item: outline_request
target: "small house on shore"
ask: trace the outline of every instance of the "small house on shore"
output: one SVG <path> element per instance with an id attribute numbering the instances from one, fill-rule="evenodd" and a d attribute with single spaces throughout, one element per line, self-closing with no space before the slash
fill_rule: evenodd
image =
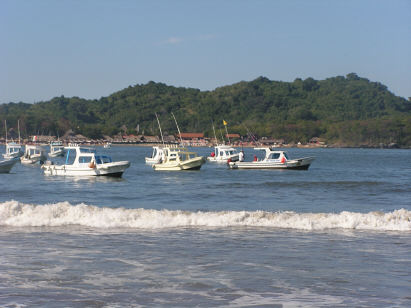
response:
<path id="1" fill-rule="evenodd" d="M 183 144 L 187 146 L 205 146 L 208 144 L 207 143 L 204 137 L 204 133 L 181 133 L 181 135 L 179 134 L 177 134 L 177 139 L 179 140 L 181 139 Z"/>
<path id="2" fill-rule="evenodd" d="M 326 144 L 326 140 L 324 138 L 314 137 L 310 139 L 309 142 L 310 145 L 324 146 Z"/>

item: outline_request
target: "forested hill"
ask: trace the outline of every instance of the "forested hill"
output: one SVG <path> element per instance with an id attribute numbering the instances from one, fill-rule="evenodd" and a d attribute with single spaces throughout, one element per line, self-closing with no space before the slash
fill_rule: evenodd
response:
<path id="1" fill-rule="evenodd" d="M 150 82 L 144 85 L 130 86 L 107 97 L 103 97 L 98 100 L 88 100 L 75 97 L 57 97 L 47 101 L 33 104 L 13 103 L 0 105 L 0 119 L 7 119 L 8 127 L 16 127 L 19 118 L 23 134 L 41 134 L 62 135 L 69 129 L 89 137 L 96 138 L 106 135 L 113 135 L 123 131 L 129 134 L 143 133 L 147 135 L 158 134 L 155 118 L 155 111 L 159 115 L 163 130 L 170 134 L 177 133 L 171 115 L 173 111 L 183 132 L 204 132 L 211 136 L 213 120 L 217 129 L 221 129 L 223 119 L 228 122 L 229 132 L 246 135 L 248 131 L 263 137 L 283 138 L 288 142 L 306 141 L 315 136 L 327 139 L 329 143 L 336 143 L 342 145 L 373 145 L 381 143 L 396 143 L 402 146 L 411 146 L 411 101 L 394 95 L 381 83 L 371 82 L 352 73 L 345 77 L 338 76 L 323 80 L 305 79 L 297 79 L 293 82 L 280 82 L 261 77 L 249 82 L 244 81 L 231 85 L 218 88 L 213 91 L 201 91 L 197 89 L 168 86 L 162 83 Z M 4 136 L 4 126 L 0 133 Z"/>

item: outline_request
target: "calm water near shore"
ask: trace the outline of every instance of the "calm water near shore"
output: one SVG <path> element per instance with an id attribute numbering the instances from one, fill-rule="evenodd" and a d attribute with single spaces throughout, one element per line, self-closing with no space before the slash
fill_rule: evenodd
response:
<path id="1" fill-rule="evenodd" d="M 102 152 L 107 152 L 116 160 L 131 160 L 131 166 L 121 179 L 103 178 L 45 177 L 38 166 L 17 165 L 10 174 L 0 174 L 0 307 L 248 307 L 411 307 L 411 150 L 351 149 L 288 149 L 291 158 L 313 156 L 317 157 L 308 171 L 274 170 L 228 170 L 224 164 L 206 163 L 200 171 L 180 172 L 157 172 L 144 163 L 144 157 L 151 155 L 151 148 L 114 146 L 110 149 L 97 148 Z M 209 155 L 212 148 L 195 148 L 201 155 Z M 255 151 L 246 147 L 246 160 L 251 160 Z"/>

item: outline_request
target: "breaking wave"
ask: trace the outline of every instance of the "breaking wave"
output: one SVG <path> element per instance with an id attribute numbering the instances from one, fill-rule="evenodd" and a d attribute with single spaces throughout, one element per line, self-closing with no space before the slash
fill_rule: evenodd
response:
<path id="1" fill-rule="evenodd" d="M 25 204 L 17 201 L 0 202 L 0 226 L 33 227 L 48 226 L 52 227 L 74 225 L 99 228 L 135 228 L 156 229 L 182 227 L 235 227 L 239 226 L 258 227 L 285 228 L 301 230 L 352 229 L 361 230 L 370 230 L 381 231 L 385 230 L 398 231 L 411 231 L 411 211 L 401 209 L 386 213 L 381 212 L 358 213 L 345 211 L 338 213 L 298 213 L 290 211 L 282 212 L 252 211 L 240 211 L 196 212 L 175 210 L 132 209 L 100 207 L 84 204 L 72 205 L 68 202 L 40 205 Z"/>

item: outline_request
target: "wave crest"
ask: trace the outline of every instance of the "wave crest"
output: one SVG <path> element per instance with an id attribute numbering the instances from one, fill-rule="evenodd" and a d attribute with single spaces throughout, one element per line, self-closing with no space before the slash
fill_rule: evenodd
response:
<path id="1" fill-rule="evenodd" d="M 241 226 L 262 227 L 283 228 L 307 230 L 345 229 L 372 230 L 411 231 L 411 211 L 401 209 L 386 213 L 380 212 L 358 213 L 345 211 L 338 213 L 298 213 L 290 211 L 284 212 L 250 211 L 233 211 L 201 212 L 143 209 L 134 209 L 99 207 L 85 204 L 72 205 L 68 202 L 40 205 L 25 204 L 17 201 L 0 202 L 0 225 L 4 226 L 27 227 L 33 227 L 48 226 L 52 227 L 74 225 L 101 228 L 135 228 L 156 229 L 182 227 L 228 227 Z"/>

